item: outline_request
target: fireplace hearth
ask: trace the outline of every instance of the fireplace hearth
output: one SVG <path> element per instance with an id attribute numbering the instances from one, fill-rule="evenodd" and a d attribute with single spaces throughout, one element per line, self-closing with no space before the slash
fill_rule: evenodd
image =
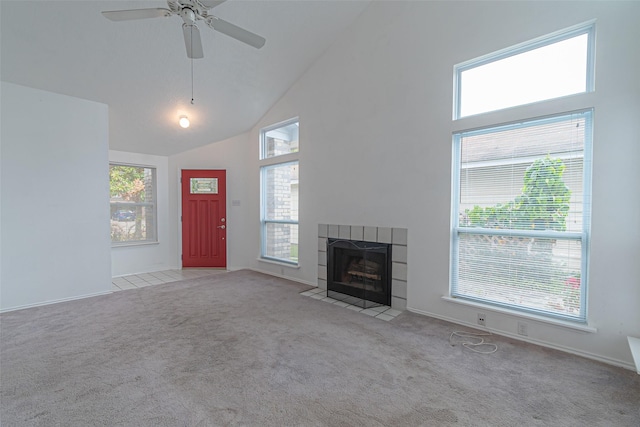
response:
<path id="1" fill-rule="evenodd" d="M 327 242 L 327 296 L 335 299 L 347 301 L 351 304 L 367 308 L 383 305 L 391 306 L 391 244 L 372 242 L 329 238 Z"/>

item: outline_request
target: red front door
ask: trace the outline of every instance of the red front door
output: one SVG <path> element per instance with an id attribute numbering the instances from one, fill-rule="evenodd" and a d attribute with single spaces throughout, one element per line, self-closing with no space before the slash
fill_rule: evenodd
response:
<path id="1" fill-rule="evenodd" d="M 182 194 L 182 267 L 226 267 L 226 170 L 182 170 L 181 182 Z"/>

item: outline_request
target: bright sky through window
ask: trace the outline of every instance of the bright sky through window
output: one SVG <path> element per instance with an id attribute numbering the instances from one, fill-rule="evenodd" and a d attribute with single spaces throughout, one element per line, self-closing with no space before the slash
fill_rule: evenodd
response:
<path id="1" fill-rule="evenodd" d="M 583 34 L 578 36 L 462 71 L 460 75 L 460 117 L 506 108 L 583 92 L 587 91 L 587 64 L 588 34 Z"/>

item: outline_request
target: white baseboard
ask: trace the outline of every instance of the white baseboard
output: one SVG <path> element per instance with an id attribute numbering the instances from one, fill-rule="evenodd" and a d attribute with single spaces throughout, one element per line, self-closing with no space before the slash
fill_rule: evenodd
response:
<path id="1" fill-rule="evenodd" d="M 113 293 L 114 292 L 110 290 L 100 292 L 65 298 L 46 301 L 37 303 L 18 306 L 2 309 L 0 311 L 2 313 L 14 311 L 36 307 L 54 304 L 64 302 L 82 299 L 88 298 L 96 296 L 105 295 Z"/>
<path id="2" fill-rule="evenodd" d="M 599 355 L 545 341 L 539 340 L 508 332 L 480 326 L 474 323 L 461 321 L 458 319 L 448 317 L 409 307 L 407 307 L 407 310 L 414 313 L 431 317 L 476 329 L 484 330 L 498 335 L 507 337 L 537 345 L 561 351 L 612 365 L 635 371 L 635 366 L 625 361 L 620 360 Z"/>
<path id="3" fill-rule="evenodd" d="M 317 283 L 313 283 L 300 279 L 293 277 L 282 275 L 268 271 L 255 268 L 249 268 L 249 270 L 268 275 L 280 278 L 297 282 L 306 285 L 314 287 L 317 287 Z"/>

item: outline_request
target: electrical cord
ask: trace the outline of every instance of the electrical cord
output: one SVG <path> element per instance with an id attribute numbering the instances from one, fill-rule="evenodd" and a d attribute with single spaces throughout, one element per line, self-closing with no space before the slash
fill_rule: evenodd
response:
<path id="1" fill-rule="evenodd" d="M 484 354 L 492 354 L 496 352 L 498 348 L 497 344 L 489 343 L 485 342 L 483 336 L 489 336 L 493 335 L 489 332 L 485 333 L 478 333 L 459 331 L 455 331 L 451 333 L 449 340 L 450 345 L 454 346 L 454 336 L 457 337 L 471 339 L 476 340 L 480 340 L 479 342 L 467 341 L 462 341 L 462 346 L 468 349 L 477 353 Z M 488 346 L 493 349 L 486 351 L 480 350 L 476 348 L 480 346 Z"/>

